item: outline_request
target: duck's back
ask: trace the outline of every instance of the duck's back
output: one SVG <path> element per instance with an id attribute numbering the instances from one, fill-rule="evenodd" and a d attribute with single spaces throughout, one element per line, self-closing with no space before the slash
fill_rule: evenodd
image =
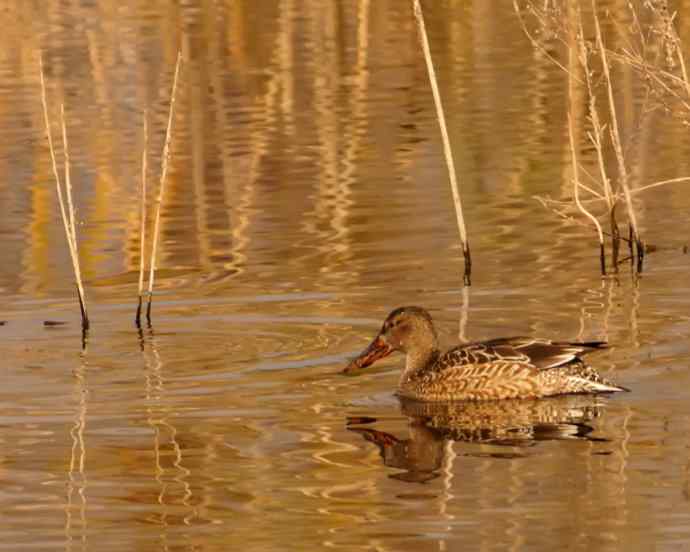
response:
<path id="1" fill-rule="evenodd" d="M 437 360 L 438 368 L 442 369 L 455 366 L 481 364 L 503 361 L 522 362 L 527 363 L 538 369 L 546 369 L 564 365 L 577 360 L 585 354 L 606 347 L 606 342 L 586 342 L 582 343 L 568 342 L 557 342 L 543 339 L 524 337 L 510 337 L 460 345 L 441 355 Z"/>

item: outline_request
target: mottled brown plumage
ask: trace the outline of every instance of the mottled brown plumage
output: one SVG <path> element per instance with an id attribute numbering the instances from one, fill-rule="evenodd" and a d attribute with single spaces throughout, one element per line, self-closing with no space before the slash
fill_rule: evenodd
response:
<path id="1" fill-rule="evenodd" d="M 401 307 L 390 313 L 377 336 L 365 350 L 345 368 L 345 373 L 353 373 L 396 351 L 406 352 L 406 364 L 401 375 L 398 392 L 399 396 L 428 401 L 508 399 L 534 398 L 574 393 L 601 393 L 627 390 L 610 382 L 581 360 L 581 356 L 606 345 L 601 342 L 573 343 L 521 337 L 503 338 L 457 346 L 443 354 L 439 351 L 437 337 L 430 314 L 420 307 Z"/>

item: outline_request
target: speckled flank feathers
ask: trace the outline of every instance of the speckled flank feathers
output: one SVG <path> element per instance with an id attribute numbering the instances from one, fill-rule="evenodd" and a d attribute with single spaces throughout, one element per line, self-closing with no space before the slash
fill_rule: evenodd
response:
<path id="1" fill-rule="evenodd" d="M 580 360 L 572 361 L 564 366 L 542 369 L 538 369 L 527 359 L 523 361 L 510 361 L 496 360 L 480 364 L 448 365 L 440 368 L 437 364 L 429 366 L 429 369 L 416 372 L 401 383 L 398 394 L 405 397 L 431 401 L 533 398 L 574 393 L 594 393 L 622 391 L 626 390 L 604 379 L 592 368 L 586 365 Z M 441 364 L 443 357 L 436 362 Z"/>
<path id="2" fill-rule="evenodd" d="M 533 398 L 574 393 L 602 393 L 628 390 L 605 379 L 582 361 L 581 356 L 604 346 L 601 342 L 575 343 L 520 337 L 504 338 L 458 346 L 443 354 L 438 350 L 436 333 L 430 315 L 419 307 L 403 307 L 395 310 L 388 316 L 381 330 L 369 347 L 346 368 L 346 372 L 352 372 L 365 367 L 396 350 L 406 353 L 406 365 L 400 378 L 398 394 L 404 397 L 428 401 L 508 399 Z"/>

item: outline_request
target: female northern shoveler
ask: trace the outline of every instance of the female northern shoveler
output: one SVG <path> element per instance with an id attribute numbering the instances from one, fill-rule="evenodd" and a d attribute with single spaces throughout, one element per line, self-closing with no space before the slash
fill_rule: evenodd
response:
<path id="1" fill-rule="evenodd" d="M 457 346 L 444 353 L 439 352 L 437 336 L 431 317 L 423 308 L 411 306 L 396 309 L 388 315 L 379 333 L 368 347 L 344 369 L 348 374 L 368 366 L 397 350 L 406 353 L 406 363 L 399 381 L 398 395 L 428 401 L 509 399 L 514 398 L 534 398 L 573 393 L 607 393 L 628 390 L 603 378 L 593 368 L 586 366 L 580 356 L 605 346 L 604 342 L 569 343 L 521 337 L 503 338 Z"/>

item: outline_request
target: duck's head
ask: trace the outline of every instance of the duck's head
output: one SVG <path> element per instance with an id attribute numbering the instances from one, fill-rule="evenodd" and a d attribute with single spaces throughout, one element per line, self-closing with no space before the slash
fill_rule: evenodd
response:
<path id="1" fill-rule="evenodd" d="M 401 351 L 408 354 L 430 352 L 436 348 L 437 338 L 430 314 L 424 308 L 413 306 L 397 308 L 387 316 L 380 331 L 370 344 L 359 356 L 352 360 L 344 370 L 345 373 L 351 373 L 369 366 L 378 360 L 387 356 L 395 351 Z"/>

